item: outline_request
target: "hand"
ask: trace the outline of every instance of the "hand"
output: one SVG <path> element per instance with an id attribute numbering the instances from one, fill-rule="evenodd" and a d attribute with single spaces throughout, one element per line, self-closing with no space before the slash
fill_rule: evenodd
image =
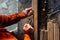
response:
<path id="1" fill-rule="evenodd" d="M 23 28 L 23 29 L 25 33 L 29 33 L 33 32 L 33 28 L 34 29 L 30 24 L 26 23 Z"/>
<path id="2" fill-rule="evenodd" d="M 31 7 L 29 8 L 27 8 L 21 12 L 23 12 L 27 15 L 25 16 L 31 16 L 33 13 L 33 11 Z"/>

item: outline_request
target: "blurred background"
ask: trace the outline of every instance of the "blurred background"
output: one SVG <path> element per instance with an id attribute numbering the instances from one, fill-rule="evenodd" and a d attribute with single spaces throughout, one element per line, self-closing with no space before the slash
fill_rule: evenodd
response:
<path id="1" fill-rule="evenodd" d="M 0 0 L 0 14 L 3 15 L 11 15 L 17 12 L 18 12 L 18 0 Z M 18 27 L 17 26 L 19 25 L 15 24 L 7 27 L 6 27 L 8 31 L 13 32 L 11 31 L 17 30 Z"/>
<path id="2" fill-rule="evenodd" d="M 10 15 L 14 14 L 18 12 L 20 12 L 26 8 L 29 7 L 31 7 L 32 3 L 32 0 L 0 0 L 0 14 L 3 15 Z M 6 27 L 8 31 L 12 32 L 20 39 L 18 40 L 23 40 L 23 34 L 24 34 L 22 29 L 24 24 L 29 22 L 30 19 L 31 23 L 30 24 L 34 23 L 32 22 L 33 16 L 30 16 L 30 17 L 20 20 L 20 22 L 7 27 Z"/>

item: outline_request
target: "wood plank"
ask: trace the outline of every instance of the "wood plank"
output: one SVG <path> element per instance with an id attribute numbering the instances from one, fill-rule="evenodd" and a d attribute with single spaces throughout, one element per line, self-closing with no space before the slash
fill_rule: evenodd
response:
<path id="1" fill-rule="evenodd" d="M 40 40 L 48 40 L 48 30 L 43 30 L 43 28 L 40 32 Z"/>
<path id="2" fill-rule="evenodd" d="M 37 1 L 39 0 L 32 0 L 32 7 L 34 11 L 34 40 L 38 40 L 38 24 L 37 21 L 38 23 L 37 15 L 38 17 L 37 13 L 38 15 L 37 10 Z"/>
<path id="3" fill-rule="evenodd" d="M 48 40 L 59 40 L 59 27 L 57 23 L 55 22 L 53 21 L 55 20 L 50 20 L 47 24 L 48 36 Z"/>
<path id="4" fill-rule="evenodd" d="M 57 23 L 54 23 L 54 40 L 59 40 L 59 27 Z"/>
<path id="5" fill-rule="evenodd" d="M 49 20 L 49 22 L 47 24 L 48 36 L 48 40 L 54 40 L 54 29 L 53 20 Z"/>

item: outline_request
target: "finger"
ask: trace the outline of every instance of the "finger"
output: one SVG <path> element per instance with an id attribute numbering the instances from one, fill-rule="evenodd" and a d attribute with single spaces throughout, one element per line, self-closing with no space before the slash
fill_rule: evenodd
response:
<path id="1" fill-rule="evenodd" d="M 28 8 L 27 8 L 21 12 L 27 13 L 25 14 L 29 13 L 30 10 L 32 10 L 32 7 Z"/>
<path id="2" fill-rule="evenodd" d="M 27 11 L 32 10 L 32 7 L 28 8 L 24 9 Z"/>
<path id="3" fill-rule="evenodd" d="M 33 11 L 31 9 L 30 12 L 28 14 L 29 16 L 33 14 Z"/>

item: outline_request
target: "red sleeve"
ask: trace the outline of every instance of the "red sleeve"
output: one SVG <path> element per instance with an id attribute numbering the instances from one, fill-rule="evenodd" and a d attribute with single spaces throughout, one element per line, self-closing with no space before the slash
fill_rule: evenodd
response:
<path id="1" fill-rule="evenodd" d="M 4 27 L 7 26 L 17 23 L 17 22 L 26 17 L 25 13 L 17 13 L 9 16 L 5 15 L 0 15 L 0 25 L 1 23 Z"/>

